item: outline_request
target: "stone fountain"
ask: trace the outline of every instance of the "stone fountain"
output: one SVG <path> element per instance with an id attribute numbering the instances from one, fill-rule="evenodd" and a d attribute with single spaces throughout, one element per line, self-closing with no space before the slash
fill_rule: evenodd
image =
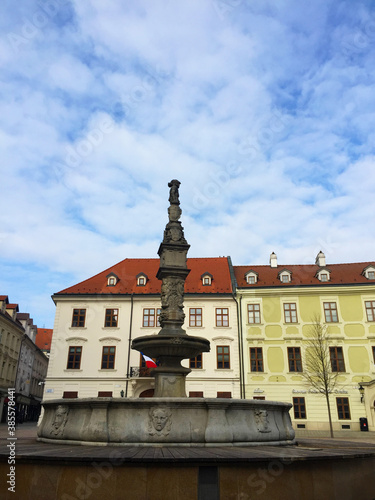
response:
<path id="1" fill-rule="evenodd" d="M 183 311 L 184 295 L 184 284 L 189 272 L 187 268 L 187 253 L 189 248 L 180 221 L 179 180 L 173 180 L 168 184 L 170 190 L 168 215 L 169 219 L 164 232 L 164 238 L 159 248 L 160 264 L 157 276 L 162 282 L 161 289 L 162 310 L 160 316 L 161 331 L 157 334 L 133 339 L 132 348 L 158 360 L 159 364 L 151 373 L 155 378 L 155 392 L 153 398 L 95 398 L 50 400 L 43 402 L 44 414 L 38 433 L 40 441 L 68 444 L 95 444 L 123 446 L 173 446 L 224 446 L 285 445 L 296 443 L 289 413 L 292 404 L 271 401 L 210 398 L 186 398 L 185 381 L 190 369 L 181 366 L 181 361 L 210 350 L 209 340 L 199 337 L 189 336 L 182 327 L 185 316 Z"/>

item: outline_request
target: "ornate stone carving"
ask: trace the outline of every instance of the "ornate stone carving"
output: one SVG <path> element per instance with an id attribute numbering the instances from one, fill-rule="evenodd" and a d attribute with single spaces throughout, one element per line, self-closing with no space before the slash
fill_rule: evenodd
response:
<path id="1" fill-rule="evenodd" d="M 181 224 L 179 221 L 172 221 L 168 222 L 164 231 L 164 234 L 163 243 L 187 244 Z"/>
<path id="2" fill-rule="evenodd" d="M 260 409 L 254 411 L 255 420 L 258 431 L 258 432 L 265 433 L 271 432 L 271 429 L 269 429 L 269 423 L 268 414 L 267 410 Z"/>
<path id="3" fill-rule="evenodd" d="M 160 323 L 163 328 L 166 321 L 172 319 L 176 320 L 182 324 L 184 320 L 185 316 L 183 309 L 184 283 L 184 279 L 179 277 L 168 277 L 163 279 L 161 290 L 161 296 L 162 310 L 160 316 Z"/>
<path id="4" fill-rule="evenodd" d="M 168 183 L 168 187 L 170 187 L 170 190 L 169 201 L 171 205 L 174 204 L 178 205 L 180 204 L 179 199 L 179 189 L 180 183 L 178 180 L 174 179 Z"/>
<path id="5" fill-rule="evenodd" d="M 52 429 L 49 434 L 53 434 L 55 436 L 62 436 L 64 431 L 65 426 L 68 419 L 69 409 L 70 408 L 66 405 L 58 405 L 55 412 L 54 420 L 52 424 Z"/>
<path id="6" fill-rule="evenodd" d="M 148 433 L 152 436 L 167 436 L 170 432 L 172 424 L 172 415 L 171 411 L 167 408 L 159 407 L 152 407 L 149 412 Z"/>

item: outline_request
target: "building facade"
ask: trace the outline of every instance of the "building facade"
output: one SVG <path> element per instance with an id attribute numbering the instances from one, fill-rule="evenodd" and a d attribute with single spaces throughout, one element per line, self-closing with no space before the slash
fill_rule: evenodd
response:
<path id="1" fill-rule="evenodd" d="M 125 259 L 125 260 L 87 280 L 55 294 L 53 298 L 56 305 L 56 315 L 44 398 L 49 399 L 73 397 L 145 397 L 153 394 L 154 383 L 141 355 L 130 347 L 133 339 L 140 336 L 157 334 L 160 329 L 158 318 L 161 308 L 160 290 L 161 282 L 156 277 L 160 259 Z M 185 283 L 184 311 L 185 315 L 185 329 L 188 334 L 209 338 L 212 350 L 192 360 L 183 360 L 182 365 L 192 368 L 186 383 L 187 395 L 198 397 L 239 397 L 239 368 L 237 306 L 233 295 L 232 268 L 229 258 L 188 258 L 187 263 L 190 272 Z"/>
<path id="2" fill-rule="evenodd" d="M 28 313 L 20 313 L 18 304 L 10 304 L 7 296 L 3 295 L 0 299 L 0 416 L 2 422 L 6 421 L 7 415 L 8 391 L 14 390 L 18 423 L 27 420 L 37 420 L 40 412 L 43 393 L 43 386 L 47 371 L 48 359 L 35 344 L 35 340 L 37 329 Z"/>
<path id="3" fill-rule="evenodd" d="M 18 305 L 9 303 L 8 296 L 2 295 L 0 298 L 0 412 L 1 422 L 5 421 L 9 389 L 15 388 L 17 369 L 21 343 L 24 333 L 24 329 L 22 325 L 17 319 Z"/>
<path id="4" fill-rule="evenodd" d="M 188 259 L 189 274 L 186 280 L 184 307 L 186 333 L 210 339 L 211 351 L 191 360 L 184 360 L 182 364 L 192 369 L 186 380 L 187 395 L 193 397 L 228 397 L 250 399 L 254 398 L 289 402 L 293 405 L 291 416 L 295 427 L 312 431 L 329 429 L 326 399 L 307 384 L 303 376 L 306 357 L 306 343 L 316 318 L 326 327 L 329 337 L 330 368 L 337 373 L 337 384 L 329 399 L 334 430 L 360 429 L 360 419 L 366 418 L 369 430 L 375 430 L 375 263 L 327 264 L 321 251 L 312 265 L 279 265 L 275 254 L 271 254 L 269 266 L 232 266 L 230 258 L 205 258 Z M 159 333 L 158 317 L 160 310 L 160 281 L 156 279 L 159 259 L 126 259 L 89 279 L 55 294 L 56 314 L 49 366 L 44 395 L 45 399 L 77 397 L 144 397 L 153 395 L 154 382 L 140 354 L 130 348 L 133 338 Z"/>
<path id="5" fill-rule="evenodd" d="M 330 404 L 334 430 L 350 429 L 357 431 L 360 427 L 360 418 L 367 418 L 370 431 L 375 429 L 374 401 L 375 354 L 375 263 L 334 264 L 327 266 L 324 254 L 319 252 L 315 265 L 278 265 L 276 254 L 271 254 L 270 266 L 234 266 L 237 285 L 237 298 L 240 310 L 241 346 L 241 393 L 243 398 L 262 398 L 293 403 L 291 417 L 295 427 L 316 430 L 328 429 L 328 413 L 325 398 L 307 384 L 303 376 L 307 340 L 317 319 L 326 328 L 329 336 L 329 350 L 331 370 L 337 372 L 337 384 L 330 398 Z M 364 387 L 364 396 L 358 390 Z"/>

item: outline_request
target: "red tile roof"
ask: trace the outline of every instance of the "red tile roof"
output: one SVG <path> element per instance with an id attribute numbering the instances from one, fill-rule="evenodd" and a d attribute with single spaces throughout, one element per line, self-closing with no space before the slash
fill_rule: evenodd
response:
<path id="1" fill-rule="evenodd" d="M 375 263 L 371 262 L 366 262 L 362 263 L 335 264 L 327 265 L 324 269 L 330 271 L 330 280 L 326 282 L 322 282 L 314 275 L 322 268 L 316 265 L 278 265 L 275 269 L 268 266 L 233 266 L 238 288 L 254 288 L 274 286 L 283 286 L 281 287 L 316 285 L 327 286 L 331 285 L 366 284 L 370 284 L 375 285 L 375 281 L 367 279 L 362 273 L 365 268 L 371 265 L 375 267 Z M 292 274 L 291 282 L 287 283 L 282 283 L 278 277 L 279 272 L 283 270 L 289 270 Z M 246 283 L 245 274 L 250 270 L 258 273 L 258 278 L 257 283 L 253 284 Z"/>
<path id="2" fill-rule="evenodd" d="M 129 294 L 133 293 L 139 295 L 160 294 L 161 288 L 161 281 L 156 278 L 160 263 L 160 259 L 125 259 L 117 264 L 82 282 L 58 292 L 56 295 L 79 294 Z M 227 294 L 232 293 L 231 279 L 229 263 L 227 257 L 220 257 L 218 258 L 191 258 L 187 259 L 187 266 L 190 271 L 185 283 L 185 293 L 220 294 Z M 115 286 L 107 286 L 107 275 L 111 272 L 115 273 L 119 280 Z M 204 286 L 201 278 L 202 274 L 207 272 L 213 275 L 211 286 Z M 146 285 L 138 287 L 136 277 L 141 273 L 147 275 L 148 279 Z"/>
<path id="3" fill-rule="evenodd" d="M 36 337 L 35 342 L 38 348 L 42 350 L 50 350 L 51 348 L 51 343 L 52 339 L 53 329 L 50 329 L 38 328 Z"/>
<path id="4" fill-rule="evenodd" d="M 6 304 L 6 309 L 16 309 L 18 313 L 18 304 Z"/>

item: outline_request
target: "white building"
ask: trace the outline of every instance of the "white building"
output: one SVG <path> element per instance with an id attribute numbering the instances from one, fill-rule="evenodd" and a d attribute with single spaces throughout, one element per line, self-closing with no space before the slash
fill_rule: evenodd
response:
<path id="1" fill-rule="evenodd" d="M 45 388 L 44 399 L 79 397 L 141 397 L 153 395 L 153 379 L 143 363 L 139 352 L 130 349 L 132 338 L 159 333 L 158 317 L 161 308 L 160 295 L 161 282 L 156 277 L 160 259 L 126 259 L 112 267 L 80 283 L 53 295 L 56 310 L 48 372 Z M 240 397 L 237 311 L 236 302 L 234 298 L 230 259 L 222 256 L 221 258 L 194 258 L 186 260 L 190 272 L 186 280 L 184 310 L 186 316 L 184 327 L 189 335 L 200 336 L 210 340 L 212 350 L 193 360 L 186 360 L 181 363 L 193 370 L 187 377 L 186 385 L 187 395 L 210 397 Z"/>

